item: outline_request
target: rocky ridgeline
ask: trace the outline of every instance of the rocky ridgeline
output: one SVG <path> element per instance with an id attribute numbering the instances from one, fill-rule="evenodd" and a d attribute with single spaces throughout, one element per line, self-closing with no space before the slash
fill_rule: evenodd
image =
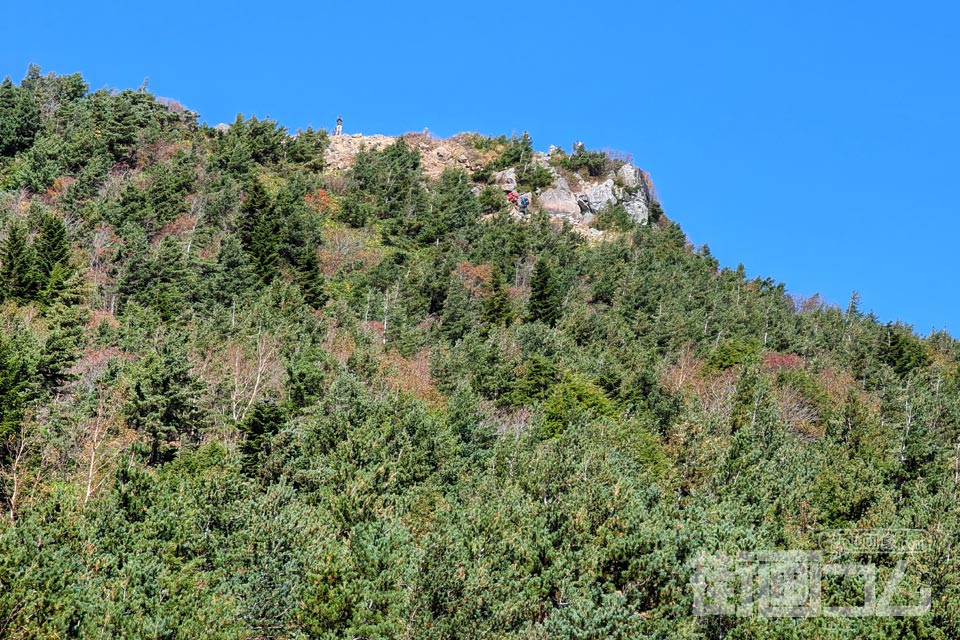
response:
<path id="1" fill-rule="evenodd" d="M 647 174 L 632 164 L 623 164 L 618 169 L 598 178 L 585 178 L 579 174 L 560 171 L 550 163 L 550 153 L 536 152 L 533 160 L 551 173 L 554 181 L 549 187 L 525 194 L 530 200 L 532 209 L 541 209 L 553 217 L 569 221 L 575 227 L 596 234 L 601 232 L 589 227 L 596 215 L 606 207 L 621 205 L 632 220 L 642 224 L 647 224 L 653 188 Z M 380 135 L 347 134 L 331 137 L 325 156 L 328 171 L 342 171 L 352 166 L 360 150 L 380 150 L 401 138 L 410 146 L 419 150 L 424 174 L 430 179 L 435 179 L 448 167 L 458 167 L 471 172 L 480 170 L 496 156 L 489 151 L 481 151 L 472 146 L 470 134 L 461 134 L 445 140 L 435 138 L 426 133 L 410 133 L 399 137 Z M 515 191 L 518 187 L 516 168 L 511 167 L 494 174 L 492 184 L 506 192 Z"/>

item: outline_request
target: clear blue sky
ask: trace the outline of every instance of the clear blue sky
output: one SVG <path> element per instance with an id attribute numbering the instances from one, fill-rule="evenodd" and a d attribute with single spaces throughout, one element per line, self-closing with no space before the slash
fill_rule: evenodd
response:
<path id="1" fill-rule="evenodd" d="M 153 93 L 179 100 L 211 124 L 232 120 L 238 112 L 272 117 L 292 130 L 309 125 L 330 128 L 342 113 L 347 132 L 396 133 L 427 129 L 442 137 L 466 130 L 495 135 L 529 130 L 538 149 L 582 141 L 589 147 L 626 151 L 652 175 L 668 215 L 679 222 L 696 245 L 707 244 L 724 266 L 745 265 L 749 274 L 776 278 L 798 295 L 819 294 L 845 307 L 852 290 L 862 293 L 862 308 L 886 320 L 902 319 L 924 334 L 937 327 L 960 333 L 960 305 L 955 278 L 960 176 L 960 4 L 946 1 L 696 1 L 376 2 L 207 2 L 197 3 L 7 2 L 0 30 L 0 74 L 20 80 L 31 62 L 56 73 L 82 72 L 92 87 L 137 88 L 147 76 Z"/>

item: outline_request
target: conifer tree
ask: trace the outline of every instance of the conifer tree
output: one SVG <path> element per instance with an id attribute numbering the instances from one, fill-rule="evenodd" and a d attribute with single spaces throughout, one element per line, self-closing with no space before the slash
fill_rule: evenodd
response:
<path id="1" fill-rule="evenodd" d="M 217 260 L 216 272 L 212 280 L 212 289 L 211 294 L 214 299 L 228 306 L 235 300 L 253 293 L 259 281 L 257 274 L 243 250 L 240 240 L 233 234 L 223 239 Z"/>
<path id="2" fill-rule="evenodd" d="M 45 313 L 48 324 L 49 334 L 43 346 L 38 365 L 38 373 L 49 388 L 61 385 L 71 377 L 66 372 L 78 359 L 83 338 L 83 331 L 89 316 L 89 310 L 85 303 L 86 297 L 82 277 L 75 271 L 68 276 L 62 275 L 65 269 L 61 263 L 54 265 L 52 282 L 57 280 L 58 284 L 55 289 L 48 287 L 44 297 L 49 305 Z"/>
<path id="3" fill-rule="evenodd" d="M 40 113 L 30 92 L 22 86 L 18 88 L 6 77 L 0 85 L 0 157 L 11 157 L 31 146 L 40 127 Z"/>
<path id="4" fill-rule="evenodd" d="M 34 397 L 36 390 L 36 347 L 31 335 L 19 323 L 10 336 L 0 335 L 0 441 L 19 426 L 25 406 Z M 5 456 L 0 450 L 0 460 Z"/>
<path id="5" fill-rule="evenodd" d="M 35 299 L 38 292 L 39 276 L 37 271 L 35 251 L 28 241 L 26 231 L 22 224 L 15 222 L 9 226 L 7 237 L 3 243 L 0 268 L 0 281 L 6 298 L 24 302 Z"/>
<path id="6" fill-rule="evenodd" d="M 184 260 L 183 251 L 172 236 L 166 236 L 162 242 L 151 267 L 151 287 L 149 293 L 145 292 L 144 301 L 156 309 L 163 319 L 169 321 L 178 316 L 182 311 L 189 292 L 188 273 Z"/>
<path id="7" fill-rule="evenodd" d="M 444 302 L 440 328 L 441 334 L 452 342 L 457 342 L 467 333 L 473 324 L 469 292 L 454 274 L 450 279 L 446 297 Z"/>
<path id="8" fill-rule="evenodd" d="M 241 208 L 241 219 L 239 231 L 240 238 L 245 250 L 250 254 L 256 272 L 266 282 L 271 282 L 278 273 L 279 244 L 280 226 L 274 214 L 274 205 L 259 180 L 255 178 L 250 180 L 246 188 L 246 196 Z"/>
<path id="9" fill-rule="evenodd" d="M 306 246 L 301 253 L 300 263 L 297 267 L 297 279 L 306 302 L 316 309 L 323 306 L 327 299 L 325 288 L 325 279 L 321 271 L 320 262 L 315 249 Z"/>
<path id="10" fill-rule="evenodd" d="M 240 430 L 244 437 L 240 447 L 243 456 L 242 467 L 244 472 L 248 475 L 255 475 L 259 459 L 265 450 L 271 436 L 275 435 L 283 424 L 285 417 L 283 410 L 272 400 L 261 400 L 255 404 L 252 410 L 240 426 Z"/>
<path id="11" fill-rule="evenodd" d="M 556 280 L 551 268 L 545 259 L 541 258 L 536 264 L 531 279 L 531 292 L 529 302 L 529 316 L 532 321 L 539 321 L 553 327 L 560 318 L 560 294 Z"/>
<path id="12" fill-rule="evenodd" d="M 482 319 L 484 323 L 492 325 L 509 325 L 512 319 L 512 312 L 509 294 L 507 291 L 502 273 L 498 266 L 494 264 L 491 275 L 491 280 L 488 294 L 484 301 L 482 311 Z"/>
<path id="13" fill-rule="evenodd" d="M 40 227 L 40 233 L 36 241 L 35 246 L 37 257 L 37 268 L 44 280 L 48 279 L 56 264 L 68 265 L 70 247 L 65 224 L 60 217 L 50 214 L 45 214 L 41 220 Z"/>
<path id="14" fill-rule="evenodd" d="M 199 395 L 203 385 L 190 374 L 190 365 L 184 349 L 178 345 L 163 344 L 155 351 L 149 353 L 135 365 L 130 386 L 130 395 L 125 411 L 129 425 L 146 436 L 148 448 L 147 456 L 149 464 L 156 465 L 171 459 L 174 452 L 172 443 L 178 440 L 194 438 L 204 426 L 204 417 L 199 407 Z"/>

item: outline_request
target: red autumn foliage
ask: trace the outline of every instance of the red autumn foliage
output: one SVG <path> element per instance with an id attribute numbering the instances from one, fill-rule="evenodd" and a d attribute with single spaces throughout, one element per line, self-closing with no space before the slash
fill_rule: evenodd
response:
<path id="1" fill-rule="evenodd" d="M 313 193 L 307 193 L 305 196 L 305 202 L 315 208 L 319 212 L 329 211 L 332 207 L 332 199 L 329 193 L 326 189 L 320 189 Z"/>
<path id="2" fill-rule="evenodd" d="M 87 330 L 96 330 L 104 321 L 111 327 L 116 328 L 120 326 L 119 322 L 114 315 L 114 314 L 107 310 L 97 309 L 92 309 L 87 324 Z"/>
<path id="3" fill-rule="evenodd" d="M 78 360 L 68 371 L 73 375 L 81 377 L 96 377 L 109 362 L 112 358 L 118 358 L 129 362 L 135 359 L 133 355 L 114 347 L 108 347 L 91 350 L 85 353 Z"/>
<path id="4" fill-rule="evenodd" d="M 54 180 L 51 186 L 47 188 L 44 199 L 47 204 L 53 205 L 60 199 L 71 185 L 76 182 L 75 178 L 67 176 L 60 176 Z"/>
<path id="5" fill-rule="evenodd" d="M 789 353 L 767 353 L 762 356 L 763 365 L 765 369 L 771 372 L 778 372 L 788 370 L 803 369 L 806 365 L 805 360 L 799 356 Z"/>
<path id="6" fill-rule="evenodd" d="M 443 396 L 438 390 L 430 373 L 430 359 L 429 350 L 424 349 L 411 357 L 406 358 L 395 352 L 389 352 L 383 355 L 381 362 L 380 372 L 389 388 L 411 394 L 415 397 L 422 400 L 435 407 L 443 406 Z"/>
<path id="7" fill-rule="evenodd" d="M 474 295 L 482 297 L 488 294 L 489 290 L 489 284 L 492 278 L 492 265 L 487 263 L 476 265 L 466 262 L 462 262 L 457 265 L 454 271 L 457 275 L 464 286 Z"/>

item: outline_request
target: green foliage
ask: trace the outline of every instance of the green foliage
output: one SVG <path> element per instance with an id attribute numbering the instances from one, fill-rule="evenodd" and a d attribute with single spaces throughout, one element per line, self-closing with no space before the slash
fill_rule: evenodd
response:
<path id="1" fill-rule="evenodd" d="M 546 438 L 555 437 L 565 432 L 571 424 L 599 417 L 613 417 L 616 409 L 599 387 L 580 378 L 574 378 L 556 385 L 544 404 L 542 434 Z"/>
<path id="2" fill-rule="evenodd" d="M 559 378 L 559 369 L 556 364 L 546 357 L 534 353 L 526 361 L 522 363 L 516 380 L 513 385 L 508 399 L 511 404 L 517 406 L 525 406 L 546 398 L 550 390 Z"/>
<path id="3" fill-rule="evenodd" d="M 506 145 L 496 160 L 491 163 L 491 168 L 498 171 L 511 167 L 520 167 L 531 161 L 534 152 L 533 148 L 532 139 L 528 133 L 524 132 L 520 137 L 513 136 L 509 139 L 502 138 L 496 142 L 502 142 Z"/>
<path id="4" fill-rule="evenodd" d="M 240 427 L 240 431 L 244 438 L 241 447 L 242 458 L 241 467 L 246 475 L 255 475 L 263 457 L 269 454 L 269 439 L 279 431 L 285 420 L 284 413 L 276 403 L 271 401 L 261 401 L 255 404 Z"/>
<path id="5" fill-rule="evenodd" d="M 218 133 L 214 140 L 213 165 L 231 175 L 242 177 L 252 171 L 255 165 L 269 166 L 277 163 L 282 159 L 286 145 L 286 130 L 277 123 L 268 119 L 260 120 L 255 116 L 245 120 L 242 114 L 238 114 L 234 122 L 225 133 Z M 311 162 L 316 162 L 315 154 L 326 143 L 318 135 L 310 133 L 302 143 L 294 145 L 298 157 L 308 156 Z"/>
<path id="6" fill-rule="evenodd" d="M 269 282 L 278 275 L 278 269 L 281 221 L 276 213 L 274 204 L 259 180 L 254 177 L 247 185 L 241 207 L 241 225 L 237 233 L 244 248 L 251 257 L 251 261 L 258 276 L 265 282 Z"/>
<path id="7" fill-rule="evenodd" d="M 503 275 L 498 266 L 492 267 L 489 290 L 483 302 L 481 318 L 483 322 L 489 325 L 509 325 L 513 319 L 513 313 L 511 300 L 504 281 Z"/>
<path id="8" fill-rule="evenodd" d="M 441 175 L 434 188 L 429 211 L 424 217 L 417 235 L 417 240 L 426 244 L 448 238 L 468 239 L 474 235 L 479 222 L 480 210 L 479 202 L 471 191 L 471 184 L 466 174 L 462 171 L 454 169 L 446 169 Z"/>
<path id="9" fill-rule="evenodd" d="M 621 205 L 606 207 L 598 212 L 592 226 L 598 229 L 619 231 L 623 232 L 630 231 L 635 225 L 633 220 Z"/>
<path id="10" fill-rule="evenodd" d="M 584 169 L 589 176 L 598 177 L 612 168 L 612 162 L 603 151 L 588 151 L 581 145 L 576 145 L 572 155 L 560 154 L 554 154 L 551 159 L 551 163 L 557 166 L 573 172 L 579 172 Z"/>
<path id="11" fill-rule="evenodd" d="M 721 342 L 718 348 L 711 353 L 708 362 L 709 366 L 718 370 L 726 369 L 738 365 L 756 361 L 761 351 L 762 345 L 756 340 L 729 339 Z"/>
<path id="12" fill-rule="evenodd" d="M 561 312 L 560 308 L 561 294 L 558 282 L 547 260 L 542 259 L 537 262 L 532 275 L 530 284 L 531 288 L 530 298 L 528 304 L 528 312 L 530 320 L 542 322 L 550 326 L 554 326 L 560 318 Z"/>
<path id="13" fill-rule="evenodd" d="M 921 343 L 914 337 L 909 329 L 900 324 L 888 323 L 882 328 L 879 336 L 878 355 L 879 359 L 892 368 L 899 375 L 904 376 L 929 363 L 929 358 L 925 352 Z"/>
<path id="14" fill-rule="evenodd" d="M 0 158 L 6 157 L 10 158 L 20 152 L 30 148 L 40 127 L 40 111 L 29 90 L 22 87 L 15 86 L 7 76 L 0 85 Z"/>
<path id="15" fill-rule="evenodd" d="M 127 296 L 131 301 L 154 310 L 163 321 L 171 322 L 179 318 L 185 309 L 193 288 L 193 277 L 185 265 L 184 250 L 172 236 L 166 236 L 152 257 L 142 252 L 124 275 L 119 290 L 121 294 Z"/>
<path id="16" fill-rule="evenodd" d="M 61 217 L 49 214 L 45 214 L 42 218 L 38 238 L 35 242 L 35 246 L 38 270 L 41 277 L 44 281 L 49 282 L 53 271 L 58 265 L 64 268 L 68 266 L 70 255 L 70 246 L 66 227 Z"/>
<path id="17" fill-rule="evenodd" d="M 286 156 L 288 161 L 312 171 L 322 171 L 325 166 L 323 156 L 325 150 L 329 145 L 329 139 L 326 132 L 322 130 L 317 131 L 308 126 L 306 130 L 298 130 L 296 136 L 287 141 Z"/>
<path id="18" fill-rule="evenodd" d="M 392 220 L 396 224 L 401 226 L 406 219 L 415 214 L 422 203 L 423 193 L 420 183 L 420 156 L 417 150 L 408 147 L 401 138 L 381 151 L 362 151 L 357 157 L 351 173 L 359 189 L 375 197 L 379 206 L 378 218 Z"/>
<path id="19" fill-rule="evenodd" d="M 443 306 L 440 329 L 443 336 L 452 342 L 457 342 L 476 324 L 477 316 L 476 305 L 465 285 L 455 273 L 451 278 Z"/>
<path id="20" fill-rule="evenodd" d="M 202 389 L 202 384 L 190 375 L 188 359 L 182 346 L 164 343 L 157 349 L 148 353 L 132 367 L 129 377 L 129 395 L 124 412 L 130 426 L 147 438 L 146 458 L 149 464 L 156 465 L 172 460 L 178 448 L 173 444 L 179 441 L 181 447 L 191 440 L 196 439 L 204 426 L 204 419 L 198 404 L 198 397 Z"/>
<path id="21" fill-rule="evenodd" d="M 633 226 L 616 207 L 601 213 L 597 225 L 617 232 L 591 242 L 540 213 L 518 221 L 496 187 L 475 192 L 461 170 L 426 179 L 417 149 L 401 141 L 379 151 L 364 150 L 349 171 L 324 171 L 325 132 L 306 130 L 293 137 L 272 121 L 240 118 L 226 132 L 197 126 L 194 115 L 145 91 L 90 91 L 80 76 L 43 75 L 34 66 L 20 85 L 0 84 L 0 183 L 6 215 L 0 224 L 0 635 L 13 637 L 410 638 L 720 638 L 960 637 L 960 586 L 947 533 L 958 529 L 955 441 L 960 430 L 960 345 L 943 331 L 922 338 L 903 324 L 881 324 L 870 314 L 790 298 L 783 284 L 722 267 L 705 246 L 696 249 L 653 201 L 650 226 Z M 925 530 L 936 552 L 915 557 L 922 567 L 912 579 L 933 589 L 931 615 L 920 618 L 693 617 L 692 576 L 698 553 L 817 549 L 825 530 L 875 528 Z M 527 136 L 471 139 L 497 159 L 472 179 L 515 166 L 523 189 L 550 181 Z M 570 170 L 596 174 L 602 154 L 578 149 L 553 161 Z M 828 584 L 824 601 L 855 598 L 851 585 Z"/>
<path id="22" fill-rule="evenodd" d="M 23 225 L 17 222 L 12 222 L 7 229 L 7 235 L 0 247 L 0 283 L 3 289 L 3 297 L 23 303 L 35 299 L 40 291 L 41 274 L 38 268 L 36 254 L 32 245 L 27 241 L 27 231 Z"/>
<path id="23" fill-rule="evenodd" d="M 37 367 L 37 347 L 35 341 L 21 326 L 16 326 L 10 336 L 0 335 L 0 440 L 5 440 L 7 436 L 17 430 L 24 417 L 24 412 L 29 402 L 34 398 L 37 391 L 36 371 Z"/>
<path id="24" fill-rule="evenodd" d="M 85 288 L 76 272 L 70 275 L 60 275 L 65 269 L 59 261 L 54 267 L 51 282 L 57 282 L 57 286 L 48 286 L 45 296 L 49 304 L 46 314 L 48 333 L 38 365 L 38 373 L 48 387 L 58 387 L 73 377 L 67 371 L 78 360 L 85 338 L 84 331 L 90 314 L 85 299 Z"/>
<path id="25" fill-rule="evenodd" d="M 255 269 L 249 260 L 241 244 L 241 240 L 234 234 L 224 239 L 220 247 L 215 270 L 210 280 L 210 297 L 226 306 L 234 304 L 237 300 L 248 296 L 260 281 Z"/>
<path id="26" fill-rule="evenodd" d="M 482 182 L 488 182 L 493 172 L 512 167 L 516 168 L 518 185 L 522 191 L 539 189 L 549 186 L 553 180 L 552 173 L 535 161 L 532 140 L 529 133 L 525 132 L 519 137 L 513 136 L 509 139 L 502 137 L 494 140 L 496 146 L 502 146 L 503 150 L 498 157 L 486 167 L 486 176 L 480 176 Z M 475 175 L 475 179 L 479 177 Z"/>

